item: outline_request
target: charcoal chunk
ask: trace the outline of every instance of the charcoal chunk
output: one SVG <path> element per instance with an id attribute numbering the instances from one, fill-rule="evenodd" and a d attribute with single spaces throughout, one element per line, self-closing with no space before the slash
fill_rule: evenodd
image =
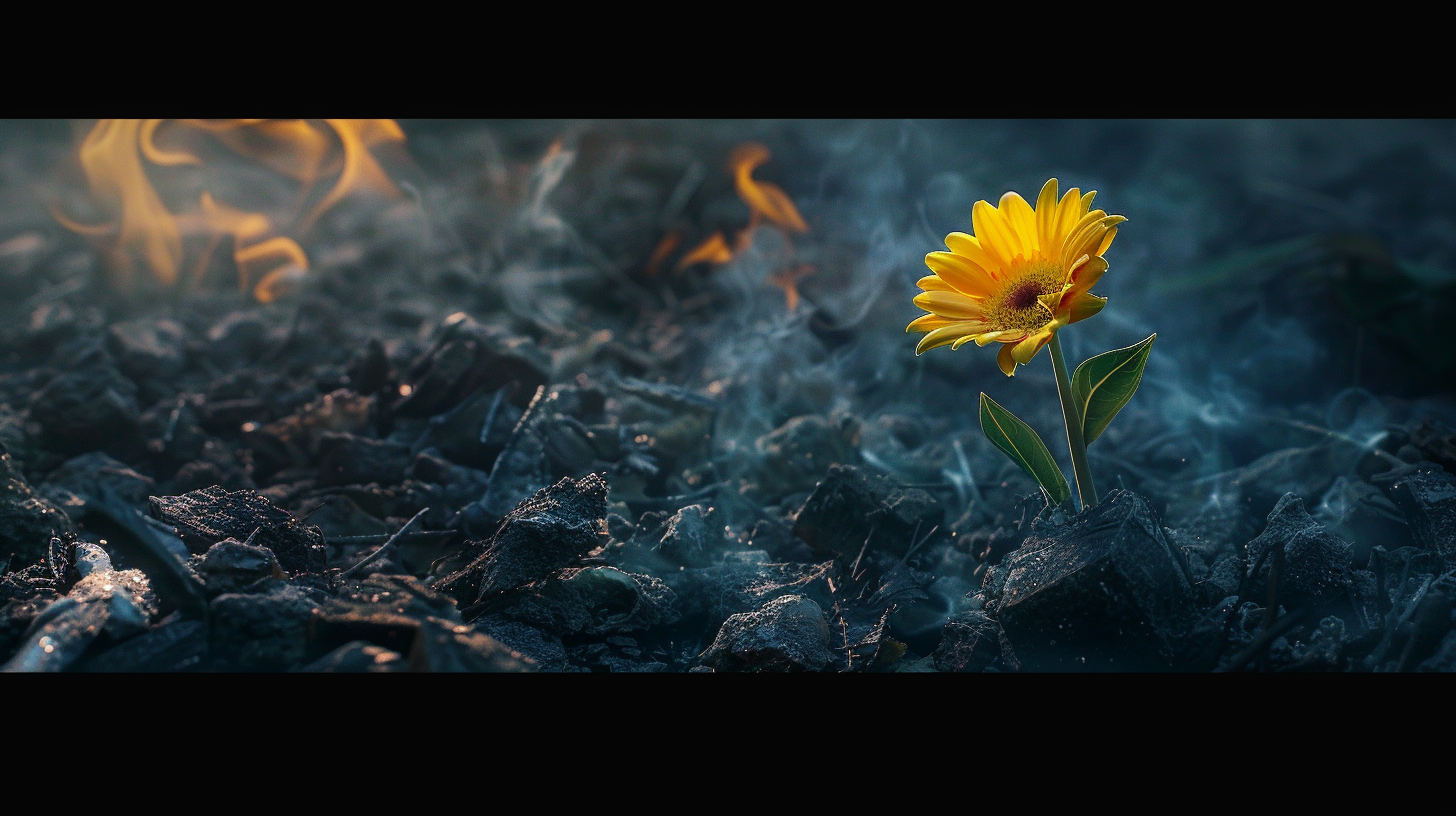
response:
<path id="1" fill-rule="evenodd" d="M 448 623 L 434 619 L 427 619 L 419 627 L 415 641 L 408 655 L 409 671 L 425 672 L 519 673 L 534 671 L 537 667 L 531 659 L 511 649 L 494 638 L 465 625 Z"/>
<path id="2" fill-rule="evenodd" d="M 799 595 L 788 595 L 766 603 L 759 610 L 732 616 L 725 621 L 702 659 L 703 664 L 720 671 L 780 672 L 821 671 L 829 668 L 835 660 L 829 650 L 830 632 L 821 607 L 812 600 Z"/>
<path id="3" fill-rule="evenodd" d="M 502 612 L 504 617 L 518 620 L 563 636 L 574 634 L 598 635 L 623 633 L 675 622 L 679 619 L 674 593 L 659 580 L 650 576 L 627 573 L 612 567 L 595 567 L 580 569 L 569 569 L 522 596 Z"/>
<path id="4" fill-rule="evenodd" d="M 666 528 L 653 549 L 674 564 L 689 567 L 700 567 L 708 565 L 720 554 L 723 538 L 721 528 L 714 523 L 710 512 L 699 505 L 690 505 L 681 509 L 669 519 Z"/>
<path id="5" fill-rule="evenodd" d="M 1339 477 L 1311 515 L 1332 532 L 1351 543 L 1353 564 L 1363 564 L 1367 562 L 1372 547 L 1379 545 L 1391 549 L 1415 544 L 1410 527 L 1400 510 L 1375 486 L 1368 482 Z"/>
<path id="6" fill-rule="evenodd" d="M 71 458 L 47 477 L 43 489 L 54 496 L 57 489 L 67 491 L 87 502 L 110 496 L 129 507 L 144 510 L 155 482 L 105 453 L 94 452 Z"/>
<path id="7" fill-rule="evenodd" d="M 985 671 L 1001 654 L 1001 633 L 999 624 L 982 610 L 973 610 L 952 615 L 945 623 L 941 642 L 933 654 L 934 664 L 939 671 L 972 673 Z"/>
<path id="8" fill-rule="evenodd" d="M 231 539 L 227 539 L 211 546 L 204 555 L 199 571 L 203 578 L 209 596 L 242 591 L 266 578 L 284 578 L 283 573 L 273 552 L 265 547 L 250 545 Z"/>
<path id="9" fill-rule="evenodd" d="M 325 432 L 319 435 L 317 444 L 318 456 L 318 472 L 317 483 L 321 486 L 364 484 L 374 483 L 383 486 L 397 485 L 403 480 L 412 458 L 408 447 L 400 444 L 344 433 Z"/>
<path id="10" fill-rule="evenodd" d="M 1007 556 L 1005 583 L 996 613 L 1018 659 L 1027 670 L 1155 670 L 1169 668 L 1177 650 L 1178 639 L 1194 620 L 1193 590 L 1184 563 L 1170 545 L 1146 499 L 1129 491 L 1113 490 L 1096 506 L 1060 526 L 1036 527 L 1020 549 Z"/>
<path id="11" fill-rule="evenodd" d="M 889 478 L 847 465 L 831 465 L 823 481 L 815 488 L 796 518 L 793 529 L 795 535 L 817 550 L 832 552 L 842 558 L 855 559 L 861 549 L 883 551 L 898 557 L 905 556 L 916 536 L 928 534 L 942 519 L 944 512 L 940 502 L 923 490 L 901 487 Z"/>
<path id="12" fill-rule="evenodd" d="M 1395 470 L 1372 479 L 1402 512 L 1409 524 L 1414 538 L 1418 545 L 1439 555 L 1448 568 L 1456 567 L 1456 475 L 1431 468 Z"/>
<path id="13" fill-rule="evenodd" d="M 307 655 L 310 620 L 317 605 L 305 591 L 284 581 L 274 581 L 262 591 L 245 594 L 227 593 L 214 598 L 210 604 L 209 627 L 210 650 L 219 668 L 249 671 L 283 671 L 302 665 Z"/>
<path id="14" fill-rule="evenodd" d="M 140 415 L 136 386 L 110 365 L 95 365 L 87 369 L 65 373 L 55 378 L 36 394 L 30 406 L 30 414 L 39 423 L 49 446 L 63 453 L 78 454 L 94 450 L 110 450 L 135 438 Z"/>
<path id="15" fill-rule="evenodd" d="M 773 496 L 812 490 L 834 464 L 859 464 L 859 453 L 842 430 L 819 415 L 806 415 L 790 419 L 778 428 L 758 439 L 755 444 L 756 450 L 763 459 L 763 487 Z"/>
<path id="16" fill-rule="evenodd" d="M 170 379 L 181 373 L 186 363 L 184 348 L 185 328 L 175 321 L 166 319 L 144 319 L 113 323 L 108 331 L 109 343 L 119 369 L 129 377 L 138 381 L 148 378 Z"/>
<path id="17" fill-rule="evenodd" d="M 312 673 L 385 673 L 403 671 L 409 666 L 400 653 L 362 640 L 356 640 L 345 644 L 303 667 L 298 671 Z"/>
<path id="18" fill-rule="evenodd" d="M 70 518 L 52 502 L 37 495 L 32 490 L 9 453 L 0 448 L 0 558 L 11 558 L 20 564 L 31 564 L 47 557 L 51 536 L 76 531 Z"/>
<path id="19" fill-rule="evenodd" d="M 1303 500 L 1292 494 L 1286 494 L 1270 513 L 1265 530 L 1247 546 L 1247 556 L 1252 578 L 1257 586 L 1264 586 L 1274 562 L 1270 547 L 1280 547 L 1283 552 L 1277 587 L 1280 603 L 1288 605 L 1346 597 L 1352 579 L 1351 548 L 1349 544 L 1326 530 L 1306 512 Z"/>
<path id="20" fill-rule="evenodd" d="M 153 516 L 177 528 L 178 534 L 192 553 L 203 553 L 214 544 L 228 538 L 244 541 L 251 539 L 253 544 L 271 550 L 283 568 L 294 574 L 322 571 L 326 566 L 326 552 L 322 533 L 318 527 L 301 523 L 253 490 L 229 492 L 218 485 L 178 496 L 150 498 L 150 509 Z"/>
<path id="21" fill-rule="evenodd" d="M 462 569 L 442 579 L 435 588 L 455 598 L 464 607 L 473 605 L 507 590 L 533 583 L 552 575 L 603 543 L 608 485 L 602 477 L 592 474 L 580 479 L 564 478 L 554 485 L 541 489 L 531 498 L 522 502 L 506 516 L 491 539 L 484 543 L 481 554 Z"/>
<path id="22" fill-rule="evenodd" d="M 145 672 L 150 673 L 185 671 L 198 666 L 205 658 L 207 651 L 207 627 L 203 622 L 176 618 L 86 659 L 75 668 L 79 671 L 97 673 Z"/>

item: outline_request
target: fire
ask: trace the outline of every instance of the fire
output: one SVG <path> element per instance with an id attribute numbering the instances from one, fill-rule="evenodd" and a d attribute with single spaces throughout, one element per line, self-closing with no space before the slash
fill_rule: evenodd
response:
<path id="1" fill-rule="evenodd" d="M 113 219 L 98 225 L 80 224 L 52 206 L 52 214 L 64 227 L 97 240 L 119 285 L 130 284 L 139 260 L 163 286 L 176 285 L 183 266 L 186 239 L 201 235 L 204 245 L 191 269 L 194 283 L 202 277 L 223 239 L 231 237 L 240 290 L 265 303 L 291 292 L 308 270 L 308 256 L 295 238 L 307 232 L 321 216 L 345 197 L 358 192 L 398 198 L 400 191 L 375 157 L 374 150 L 385 144 L 403 142 L 406 136 L 392 119 L 362 119 L 291 120 L 244 119 L 214 120 L 111 119 L 98 121 L 80 146 L 79 157 L 93 201 Z M 196 152 L 180 147 L 161 147 L 157 142 L 159 130 L 178 135 L 185 142 L 205 133 L 237 153 L 298 182 L 300 191 L 287 227 L 281 230 L 267 215 L 237 209 L 215 200 L 209 191 L 202 192 L 196 209 L 176 214 L 168 210 L 149 177 L 148 166 L 206 165 Z M 337 172 L 333 185 L 300 219 L 299 214 L 319 183 Z"/>
<path id="2" fill-rule="evenodd" d="M 733 148 L 728 162 L 738 196 L 750 209 L 750 223 L 738 232 L 731 247 L 722 232 L 718 231 L 682 256 L 675 268 L 679 272 L 697 263 L 727 264 L 748 247 L 755 229 L 766 222 L 780 229 L 787 240 L 791 233 L 807 232 L 809 227 L 787 194 L 775 184 L 753 178 L 754 171 L 771 158 L 770 150 L 760 143 L 745 143 Z M 787 308 L 791 312 L 795 310 L 799 301 L 796 280 L 815 271 L 812 266 L 800 265 L 779 271 L 768 281 L 784 290 Z M 681 237 L 675 232 L 670 232 L 658 246 L 649 264 L 649 271 L 654 273 L 662 261 L 676 246 Z"/>

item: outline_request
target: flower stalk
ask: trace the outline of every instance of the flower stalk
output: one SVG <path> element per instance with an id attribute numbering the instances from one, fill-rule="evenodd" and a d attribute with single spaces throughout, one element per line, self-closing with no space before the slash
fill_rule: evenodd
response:
<path id="1" fill-rule="evenodd" d="M 1099 502 L 1088 461 L 1083 429 L 1083 418 L 1076 402 L 1059 338 L 1055 333 L 1049 343 L 1059 396 L 1063 414 L 1068 444 L 1081 508 L 1085 510 L 1094 506 Z"/>

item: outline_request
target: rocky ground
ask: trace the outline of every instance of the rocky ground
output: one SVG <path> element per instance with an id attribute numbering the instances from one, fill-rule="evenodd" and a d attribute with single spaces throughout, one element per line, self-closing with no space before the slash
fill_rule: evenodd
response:
<path id="1" fill-rule="evenodd" d="M 338 207 L 307 244 L 313 267 L 301 291 L 270 305 L 239 296 L 222 260 L 200 284 L 173 291 L 142 281 L 120 292 L 91 244 L 54 223 L 29 190 L 65 159 L 69 139 L 41 126 L 4 131 L 0 262 L 0 658 L 9 671 L 484 671 L 619 672 L 1456 671 L 1456 422 L 1447 349 L 1456 254 L 1449 203 L 1416 197 L 1456 175 L 1430 124 L 1373 122 L 1356 131 L 1235 123 L 404 123 L 415 165 L 398 169 L 409 195 L 394 203 Z M 914 282 L 946 231 L 967 229 L 971 201 L 1036 188 L 1053 173 L 1131 219 L 1109 254 L 1106 312 L 1065 332 L 1074 361 L 1160 333 L 1140 392 L 1090 451 L 1103 501 L 1087 511 L 1048 507 L 1033 483 L 981 436 L 974 406 L 984 390 L 1040 431 L 1058 458 L 1060 413 L 1046 355 L 1007 381 L 984 348 L 913 355 Z M 783 187 L 811 228 L 794 236 L 760 225 L 730 262 L 675 269 L 652 259 L 669 232 L 689 245 L 750 222 L 722 162 L 734 145 L 756 139 L 774 152 L 757 174 Z"/>

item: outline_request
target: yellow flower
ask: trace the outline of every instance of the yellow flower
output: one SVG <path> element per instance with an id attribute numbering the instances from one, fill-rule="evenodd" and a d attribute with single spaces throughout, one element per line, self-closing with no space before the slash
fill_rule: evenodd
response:
<path id="1" fill-rule="evenodd" d="M 931 252 L 925 262 L 935 274 L 922 278 L 917 285 L 924 291 L 913 299 L 916 305 L 930 312 L 909 324 L 907 331 L 928 332 L 917 346 L 916 354 L 947 344 L 954 349 L 973 339 L 980 347 L 992 342 L 1002 343 L 997 362 L 1006 376 L 1014 376 L 1016 364 L 1027 364 L 1061 327 L 1097 314 L 1107 301 L 1088 292 L 1107 270 L 1105 254 L 1125 217 L 1089 209 L 1096 191 L 1082 195 L 1074 187 L 1058 202 L 1058 182 L 1054 177 L 1043 186 L 1034 209 L 1015 191 L 1004 194 L 998 208 L 979 200 L 971 212 L 975 236 L 957 232 L 945 237 L 948 252 Z"/>

